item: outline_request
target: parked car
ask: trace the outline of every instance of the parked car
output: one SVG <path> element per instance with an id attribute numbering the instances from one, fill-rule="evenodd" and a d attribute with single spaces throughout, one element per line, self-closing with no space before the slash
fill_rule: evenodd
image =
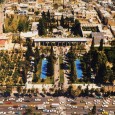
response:
<path id="1" fill-rule="evenodd" d="M 12 104 L 12 102 L 11 101 L 7 101 L 7 102 L 4 103 L 6 104 Z"/>
<path id="2" fill-rule="evenodd" d="M 36 98 L 35 101 L 41 101 L 41 99 Z"/>
<path id="3" fill-rule="evenodd" d="M 26 100 L 23 102 L 30 102 L 30 100 Z"/>

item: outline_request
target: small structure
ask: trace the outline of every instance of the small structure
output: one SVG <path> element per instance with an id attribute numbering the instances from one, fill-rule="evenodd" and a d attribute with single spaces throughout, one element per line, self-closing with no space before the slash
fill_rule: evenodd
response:
<path id="1" fill-rule="evenodd" d="M 95 45 L 99 45 L 100 44 L 100 40 L 105 38 L 104 35 L 104 33 L 102 32 L 92 32 L 92 38 L 94 38 L 94 41 Z"/>

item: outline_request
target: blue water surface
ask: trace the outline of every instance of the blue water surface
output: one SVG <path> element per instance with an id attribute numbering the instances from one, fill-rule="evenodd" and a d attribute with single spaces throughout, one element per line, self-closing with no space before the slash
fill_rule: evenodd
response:
<path id="1" fill-rule="evenodd" d="M 77 77 L 78 79 L 82 78 L 83 74 L 81 67 L 81 63 L 80 60 L 77 59 L 75 62 L 76 69 Z"/>
<path id="2" fill-rule="evenodd" d="M 47 65 L 48 61 L 45 59 L 43 59 L 42 62 L 42 66 L 40 78 L 45 79 L 46 79 L 47 69 Z"/>

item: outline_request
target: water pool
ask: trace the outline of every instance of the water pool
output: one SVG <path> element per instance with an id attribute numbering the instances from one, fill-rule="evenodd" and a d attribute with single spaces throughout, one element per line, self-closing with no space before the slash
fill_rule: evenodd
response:
<path id="1" fill-rule="evenodd" d="M 77 59 L 75 62 L 76 69 L 77 77 L 78 79 L 82 78 L 83 74 L 81 67 L 81 63 L 80 60 Z"/>
<path id="2" fill-rule="evenodd" d="M 42 66 L 40 78 L 45 79 L 46 79 L 47 69 L 47 65 L 48 61 L 45 59 L 43 59 L 42 62 Z"/>

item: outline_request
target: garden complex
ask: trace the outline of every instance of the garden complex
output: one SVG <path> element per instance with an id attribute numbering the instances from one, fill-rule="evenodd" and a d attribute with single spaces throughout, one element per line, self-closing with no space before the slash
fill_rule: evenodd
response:
<path id="1" fill-rule="evenodd" d="M 115 115 L 115 1 L 113 0 L 1 0 L 0 3 L 0 115 L 11 115 L 15 114 L 22 115 Z"/>

